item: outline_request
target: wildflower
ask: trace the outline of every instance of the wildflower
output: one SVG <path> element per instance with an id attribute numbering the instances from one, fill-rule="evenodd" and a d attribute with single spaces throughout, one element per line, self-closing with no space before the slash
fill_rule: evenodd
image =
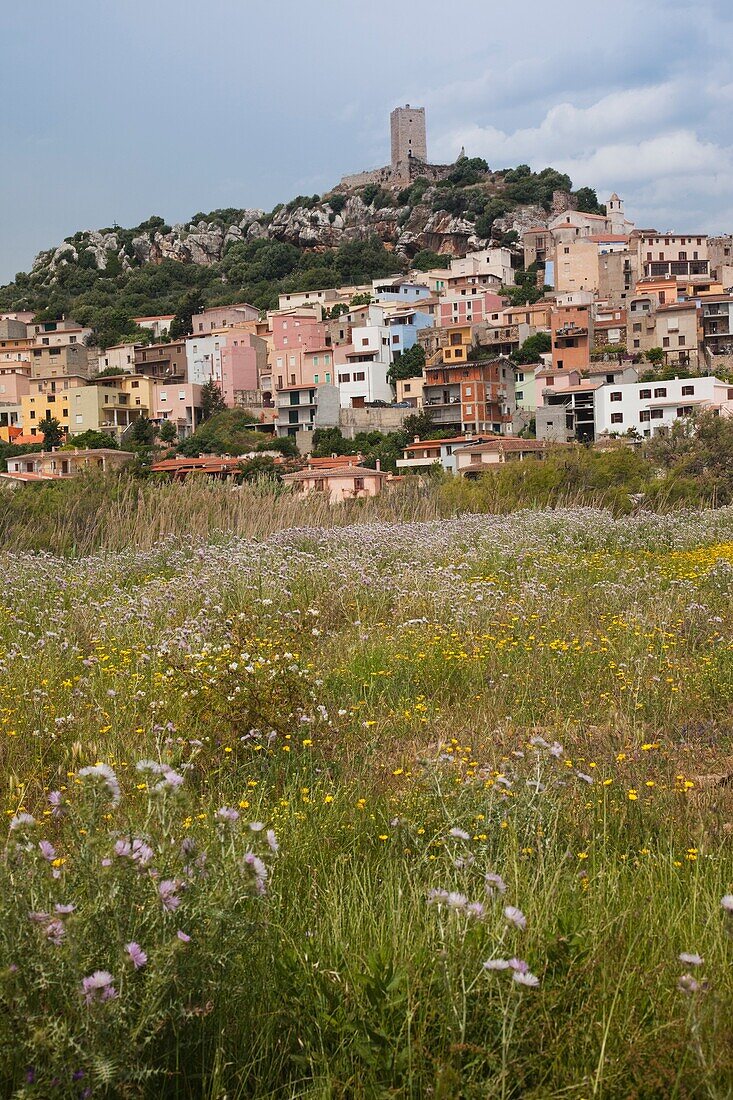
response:
<path id="1" fill-rule="evenodd" d="M 176 880 L 167 879 L 160 882 L 158 886 L 158 893 L 164 908 L 170 912 L 175 911 L 180 904 L 180 899 L 177 894 L 178 886 Z"/>
<path id="2" fill-rule="evenodd" d="M 428 892 L 428 904 L 442 904 L 447 903 L 448 893 L 445 889 L 433 888 Z"/>
<path id="3" fill-rule="evenodd" d="M 592 776 L 586 774 L 576 770 L 576 776 L 581 780 L 590 785 L 594 784 L 594 780 Z"/>
<path id="4" fill-rule="evenodd" d="M 677 987 L 680 992 L 693 994 L 699 992 L 703 987 L 691 974 L 687 973 L 680 976 L 677 983 Z"/>
<path id="5" fill-rule="evenodd" d="M 458 892 L 449 892 L 445 900 L 448 907 L 454 910 L 465 908 L 468 902 L 467 896 Z"/>
<path id="6" fill-rule="evenodd" d="M 123 840 L 119 840 L 115 843 L 114 852 L 118 857 L 125 858 L 130 858 L 132 862 L 136 864 L 140 867 L 146 866 L 153 857 L 154 853 L 152 848 L 139 838 L 133 838 L 132 841 Z"/>
<path id="7" fill-rule="evenodd" d="M 507 885 L 499 874 L 495 873 L 487 873 L 485 876 L 485 886 L 487 894 L 494 897 L 494 894 L 504 894 L 507 889 Z"/>
<path id="8" fill-rule="evenodd" d="M 704 964 L 704 959 L 698 954 L 695 953 L 681 952 L 678 957 L 679 961 L 685 964 L 697 966 Z"/>
<path id="9" fill-rule="evenodd" d="M 99 763 L 92 766 L 88 766 L 81 769 L 78 774 L 79 778 L 89 777 L 102 779 L 111 797 L 112 806 L 115 807 L 119 804 L 121 796 L 121 791 L 119 783 L 115 773 L 111 767 L 103 763 Z"/>
<path id="10" fill-rule="evenodd" d="M 538 978 L 529 971 L 524 971 L 514 970 L 512 977 L 514 982 L 528 988 L 534 988 L 538 987 L 540 983 Z"/>
<path id="11" fill-rule="evenodd" d="M 724 896 L 721 900 L 721 906 L 725 912 L 729 914 L 733 914 L 733 894 L 729 894 Z"/>
<path id="12" fill-rule="evenodd" d="M 38 845 L 40 851 L 44 859 L 50 862 L 54 861 L 56 858 L 56 852 L 54 847 L 48 840 L 41 840 Z"/>
<path id="13" fill-rule="evenodd" d="M 268 829 L 266 833 L 266 840 L 268 845 L 273 852 L 276 853 L 279 851 L 279 844 L 276 838 L 276 835 L 273 829 Z"/>
<path id="14" fill-rule="evenodd" d="M 52 809 L 52 816 L 56 817 L 61 815 L 63 811 L 62 808 L 62 795 L 60 791 L 51 791 L 48 796 L 48 801 Z"/>
<path id="15" fill-rule="evenodd" d="M 183 776 L 168 765 L 151 760 L 139 760 L 136 765 L 136 770 L 140 772 L 149 772 L 162 778 L 154 785 L 153 790 L 158 793 L 162 793 L 169 790 L 176 790 L 183 784 L 184 780 Z"/>
<path id="16" fill-rule="evenodd" d="M 176 934 L 179 941 L 185 944 L 190 942 L 191 937 L 181 930 L 179 929 Z"/>
<path id="17" fill-rule="evenodd" d="M 141 969 L 147 964 L 148 956 L 138 943 L 133 941 L 125 945 L 125 949 L 135 969 Z"/>
<path id="18" fill-rule="evenodd" d="M 82 992 L 85 998 L 85 1002 L 88 1006 L 94 1003 L 107 1001 L 117 997 L 117 992 L 112 984 L 113 980 L 112 976 L 108 971 L 97 970 L 82 980 Z"/>
<path id="19" fill-rule="evenodd" d="M 225 823 L 234 824 L 239 819 L 240 815 L 236 809 L 226 806 L 222 806 L 216 811 L 214 815 L 217 820 Z"/>
<path id="20" fill-rule="evenodd" d="M 458 827 L 454 827 L 449 830 L 449 836 L 466 841 L 470 840 L 470 835 L 466 832 Z"/>
<path id="21" fill-rule="evenodd" d="M 25 828 L 30 828 L 36 824 L 36 820 L 32 815 L 22 811 L 21 813 L 14 815 L 9 822 L 9 830 L 12 832 Z"/>
<path id="22" fill-rule="evenodd" d="M 249 829 L 253 832 L 257 833 L 262 831 L 265 827 L 264 823 L 258 821 L 254 821 L 249 823 Z"/>
<path id="23" fill-rule="evenodd" d="M 488 960 L 483 963 L 483 969 L 490 971 L 499 971 L 506 970 L 511 968 L 511 964 L 508 960 L 502 959 L 491 959 L 493 960 Z"/>
<path id="24" fill-rule="evenodd" d="M 504 914 L 508 921 L 513 924 L 519 929 L 522 930 L 526 929 L 527 919 L 520 909 L 512 905 L 505 907 Z"/>
<path id="25" fill-rule="evenodd" d="M 65 935 L 65 928 L 60 918 L 56 917 L 49 920 L 44 929 L 44 933 L 48 940 L 56 946 L 60 946 Z"/>
<path id="26" fill-rule="evenodd" d="M 252 852 L 246 852 L 243 861 L 243 868 L 250 872 L 253 877 L 255 889 L 259 895 L 263 895 L 266 891 L 266 885 L 268 874 L 267 868 L 263 861 Z"/>
<path id="27" fill-rule="evenodd" d="M 514 972 L 526 973 L 528 970 L 528 964 L 523 960 L 515 957 L 507 961 Z"/>
<path id="28" fill-rule="evenodd" d="M 466 915 L 476 919 L 482 919 L 485 915 L 486 910 L 482 902 L 472 902 L 466 905 L 465 909 Z"/>

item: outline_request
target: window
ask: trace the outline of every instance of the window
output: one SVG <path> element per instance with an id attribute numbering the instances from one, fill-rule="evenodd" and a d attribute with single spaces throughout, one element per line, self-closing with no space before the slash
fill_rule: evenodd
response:
<path id="1" fill-rule="evenodd" d="M 362 372 L 355 372 L 353 378 L 354 382 L 365 381 L 365 372 L 361 371 Z"/>
<path id="2" fill-rule="evenodd" d="M 465 396 L 470 397 L 471 395 L 471 388 L 472 387 L 468 386 L 465 389 Z"/>
<path id="3" fill-rule="evenodd" d="M 640 332 L 641 330 L 641 323 L 634 323 L 631 329 L 635 332 Z"/>
<path id="4" fill-rule="evenodd" d="M 667 391 L 666 387 L 656 387 L 654 390 L 654 398 L 663 398 L 667 396 Z"/>
<path id="5" fill-rule="evenodd" d="M 319 375 L 320 374 L 316 373 L 314 375 L 314 383 L 317 384 L 319 383 Z"/>
<path id="6" fill-rule="evenodd" d="M 277 381 L 277 388 L 282 390 L 283 386 L 283 376 L 279 375 Z"/>
<path id="7" fill-rule="evenodd" d="M 403 387 L 404 394 L 405 393 L 410 393 L 411 391 L 411 386 L 409 383 L 405 383 Z"/>
<path id="8" fill-rule="evenodd" d="M 618 402 L 622 401 L 623 395 L 621 391 L 613 391 L 610 395 L 610 402 Z"/>
<path id="9" fill-rule="evenodd" d="M 546 380 L 547 387 L 548 386 L 553 386 L 554 384 L 554 378 L 549 376 Z"/>
<path id="10" fill-rule="evenodd" d="M 326 372 L 325 377 L 325 382 L 330 384 L 331 380 L 331 376 L 330 372 Z"/>
<path id="11" fill-rule="evenodd" d="M 682 385 L 681 392 L 682 396 L 690 396 L 694 395 L 694 385 Z"/>
<path id="12" fill-rule="evenodd" d="M 354 477 L 354 490 L 364 490 L 364 477 Z"/>
<path id="13" fill-rule="evenodd" d="M 368 338 L 362 338 L 361 343 L 362 346 L 368 346 L 369 342 Z"/>
<path id="14" fill-rule="evenodd" d="M 640 346 L 640 341 L 636 338 L 633 342 L 633 347 L 637 350 Z"/>
<path id="15" fill-rule="evenodd" d="M 606 377 L 606 383 L 608 384 L 612 384 L 615 380 L 615 376 L 612 374 L 607 374 Z"/>
<path id="16" fill-rule="evenodd" d="M 159 395 L 159 399 L 162 403 L 167 401 L 167 394 L 165 391 L 161 391 Z"/>
<path id="17" fill-rule="evenodd" d="M 470 417 L 473 413 L 473 406 L 471 405 L 467 405 L 466 408 L 466 415 Z"/>
<path id="18" fill-rule="evenodd" d="M 651 419 L 663 419 L 663 409 L 652 409 L 651 412 Z"/>
<path id="19" fill-rule="evenodd" d="M 350 373 L 339 373 L 338 378 L 339 383 L 348 383 L 351 381 L 351 377 Z"/>
<path id="20" fill-rule="evenodd" d="M 679 346 L 684 346 L 686 342 L 686 338 L 685 335 L 679 335 L 678 340 Z"/>
<path id="21" fill-rule="evenodd" d="M 319 479 L 314 480 L 314 490 L 319 491 L 325 491 L 325 479 Z"/>
<path id="22" fill-rule="evenodd" d="M 515 393 L 515 397 L 517 401 L 520 401 L 524 399 L 524 395 L 523 391 L 519 390 L 518 389 Z"/>
<path id="23" fill-rule="evenodd" d="M 639 400 L 651 399 L 652 395 L 651 389 L 641 389 L 639 392 Z"/>
<path id="24" fill-rule="evenodd" d="M 641 423 L 649 422 L 651 418 L 651 414 L 649 410 L 642 410 L 639 415 L 639 419 Z"/>
<path id="25" fill-rule="evenodd" d="M 518 371 L 515 377 L 517 382 L 524 382 L 525 378 L 524 377 L 524 373 L 520 371 Z"/>
<path id="26" fill-rule="evenodd" d="M 612 413 L 610 418 L 611 424 L 619 424 L 623 423 L 623 413 Z"/>
<path id="27" fill-rule="evenodd" d="M 692 415 L 694 407 L 690 406 L 677 407 L 677 417 L 680 418 Z"/>
<path id="28" fill-rule="evenodd" d="M 291 385 L 295 385 L 296 379 L 295 374 L 291 374 L 290 377 L 290 383 Z"/>

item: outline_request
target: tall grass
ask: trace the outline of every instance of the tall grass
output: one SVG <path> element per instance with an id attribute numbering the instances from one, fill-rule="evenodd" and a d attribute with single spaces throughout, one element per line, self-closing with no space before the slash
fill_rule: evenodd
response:
<path id="1" fill-rule="evenodd" d="M 105 550 L 82 556 L 5 552 L 0 620 L 0 791 L 7 820 L 0 863 L 0 1074 L 5 1094 L 21 1096 L 260 1097 L 728 1097 L 732 1080 L 733 920 L 731 894 L 733 660 L 730 585 L 733 574 L 733 510 L 625 517 L 584 509 L 394 523 L 379 521 L 391 509 L 435 509 L 434 497 L 386 497 L 365 508 L 322 511 L 276 495 L 193 483 L 143 490 L 133 517 L 124 510 L 135 488 L 122 484 L 82 548 L 103 539 Z M 205 518 L 191 531 L 193 503 L 209 502 Z"/>

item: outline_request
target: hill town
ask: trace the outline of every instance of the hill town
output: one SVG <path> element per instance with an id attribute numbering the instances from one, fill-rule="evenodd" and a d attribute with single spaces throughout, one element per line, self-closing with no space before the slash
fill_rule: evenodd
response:
<path id="1" fill-rule="evenodd" d="M 167 227 L 157 218 L 138 234 L 118 229 L 82 233 L 38 258 L 32 272 L 0 291 L 0 434 L 10 482 L 71 477 L 87 467 L 117 468 L 132 456 L 127 443 L 156 440 L 170 449 L 152 468 L 176 477 L 197 468 L 196 433 L 213 411 L 238 410 L 273 460 L 300 454 L 305 471 L 288 475 L 299 492 L 325 488 L 334 499 L 376 493 L 387 480 L 378 463 L 336 462 L 315 476 L 309 458 L 319 431 L 338 441 L 414 428 L 393 465 L 401 475 L 438 464 L 455 475 L 472 478 L 488 464 L 544 454 L 550 445 L 622 439 L 640 442 L 705 409 L 724 417 L 733 412 L 732 237 L 709 237 L 691 225 L 671 229 L 636 227 L 616 192 L 601 205 L 590 187 L 573 192 L 570 179 L 551 169 L 535 174 L 526 166 L 495 172 L 480 158 L 461 156 L 450 166 L 429 163 L 425 109 L 405 105 L 390 115 L 391 159 L 387 166 L 344 177 L 328 196 L 298 199 L 266 216 L 262 211 L 229 211 L 197 216 L 189 226 Z M 83 295 L 88 286 L 123 299 L 134 280 L 149 270 L 203 272 L 211 280 L 177 292 L 174 275 L 165 289 L 178 308 L 152 313 L 108 309 L 101 323 Z M 197 466 L 220 475 L 236 467 L 201 458 Z M 237 300 L 238 284 L 256 300 Z"/>

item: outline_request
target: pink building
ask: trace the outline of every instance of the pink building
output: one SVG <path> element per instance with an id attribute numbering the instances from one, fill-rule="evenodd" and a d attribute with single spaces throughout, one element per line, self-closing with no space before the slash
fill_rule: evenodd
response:
<path id="1" fill-rule="evenodd" d="M 307 469 L 296 473 L 283 475 L 283 482 L 291 485 L 301 495 L 305 496 L 312 492 L 322 494 L 332 503 L 375 496 L 381 491 L 388 477 L 384 472 L 359 466 L 342 465 L 329 469 Z"/>
<path id="2" fill-rule="evenodd" d="M 192 329 L 193 335 L 209 333 L 215 330 L 227 328 L 249 322 L 258 320 L 260 315 L 259 309 L 247 303 L 210 308 L 192 317 Z"/>
<path id="3" fill-rule="evenodd" d="M 0 404 L 20 404 L 20 399 L 30 393 L 30 379 L 31 369 L 30 364 L 14 363 L 16 364 L 0 364 Z"/>
<path id="4" fill-rule="evenodd" d="M 201 386 L 189 383 L 172 383 L 154 386 L 151 419 L 158 422 L 166 420 L 173 422 L 181 436 L 190 435 L 199 424 L 201 416 Z"/>
<path id="5" fill-rule="evenodd" d="M 295 386 L 311 386 L 333 381 L 333 351 L 327 323 L 317 321 L 313 313 L 291 313 L 274 315 L 272 319 L 273 333 L 273 389 L 278 390 Z"/>
<path id="6" fill-rule="evenodd" d="M 477 323 L 501 324 L 501 313 L 505 307 L 504 300 L 498 295 L 477 286 L 472 286 L 448 292 L 440 299 L 438 325 L 444 327 L 457 324 Z"/>

